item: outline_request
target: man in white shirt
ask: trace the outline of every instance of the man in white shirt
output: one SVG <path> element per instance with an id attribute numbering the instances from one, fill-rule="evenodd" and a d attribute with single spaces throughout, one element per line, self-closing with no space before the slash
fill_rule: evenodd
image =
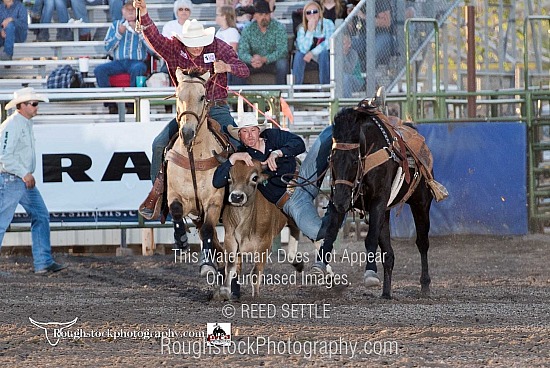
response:
<path id="1" fill-rule="evenodd" d="M 18 204 L 23 207 L 31 219 L 32 250 L 35 274 L 45 274 L 59 271 L 67 267 L 56 262 L 52 259 L 50 237 L 49 212 L 37 188 L 33 173 L 36 167 L 35 142 L 32 118 L 37 115 L 39 102 L 49 102 L 47 97 L 36 93 L 33 88 L 27 87 L 14 92 L 14 98 L 5 106 L 6 110 L 16 108 L 15 112 L 6 119 L 0 126 L 0 248 L 5 233 L 13 218 Z"/>

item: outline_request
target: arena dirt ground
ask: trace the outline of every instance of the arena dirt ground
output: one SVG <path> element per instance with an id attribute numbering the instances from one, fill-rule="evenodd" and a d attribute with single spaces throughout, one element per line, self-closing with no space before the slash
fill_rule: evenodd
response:
<path id="1" fill-rule="evenodd" d="M 380 299 L 381 288 L 366 288 L 361 281 L 363 266 L 352 266 L 344 256 L 363 250 L 362 242 L 348 240 L 340 242 L 333 270 L 348 281 L 348 285 L 305 285 L 297 279 L 288 285 L 264 285 L 259 298 L 252 299 L 250 288 L 245 286 L 240 304 L 211 300 L 212 289 L 198 274 L 198 267 L 192 262 L 175 262 L 172 255 L 117 257 L 113 256 L 56 254 L 56 259 L 69 265 L 69 269 L 50 276 L 38 276 L 31 273 L 32 261 L 29 256 L 12 254 L 4 248 L 0 260 L 1 305 L 0 312 L 0 366 L 5 367 L 193 367 L 197 366 L 260 367 L 364 367 L 368 366 L 413 367 L 463 366 L 470 367 L 546 367 L 550 365 L 550 235 L 531 235 L 520 237 L 457 236 L 432 238 L 430 253 L 431 298 L 422 298 L 419 293 L 420 260 L 413 240 L 393 240 L 396 255 L 392 300 Z M 231 323 L 232 344 L 224 352 L 220 347 L 208 348 L 203 342 L 208 323 Z M 38 322 L 68 322 L 78 318 L 74 325 L 65 329 L 59 341 L 52 337 L 53 325 L 50 331 L 50 345 L 43 330 L 30 323 L 29 317 Z M 273 282 L 294 273 L 290 265 L 279 263 L 275 254 L 265 270 Z M 311 246 L 304 242 L 301 251 L 313 255 Z M 237 314 L 230 319 L 221 315 L 233 311 Z"/>

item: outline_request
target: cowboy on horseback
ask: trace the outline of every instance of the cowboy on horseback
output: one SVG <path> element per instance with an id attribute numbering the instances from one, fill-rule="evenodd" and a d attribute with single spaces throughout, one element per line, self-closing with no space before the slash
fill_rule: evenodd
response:
<path id="1" fill-rule="evenodd" d="M 148 14 L 145 0 L 135 0 L 134 5 L 140 12 L 140 22 L 145 38 L 158 55 L 164 59 L 167 65 L 169 73 L 174 85 L 177 85 L 176 71 L 178 67 L 185 69 L 196 67 L 210 71 L 214 76 L 209 79 L 206 85 L 206 97 L 209 101 L 208 115 L 222 126 L 223 133 L 227 133 L 227 126 L 235 126 L 227 101 L 227 72 L 241 78 L 249 77 L 249 68 L 238 57 L 233 48 L 222 41 L 214 37 L 214 27 L 204 28 L 202 24 L 196 20 L 188 20 L 184 23 L 181 34 L 174 33 L 172 38 L 167 38 L 162 35 Z M 164 150 L 171 138 L 178 130 L 178 124 L 174 117 L 153 141 L 152 150 L 151 179 L 154 183 L 160 168 Z M 163 188 L 160 183 L 154 186 L 148 199 L 140 208 L 139 212 L 145 219 L 154 219 L 159 217 L 158 203 L 161 199 Z"/>

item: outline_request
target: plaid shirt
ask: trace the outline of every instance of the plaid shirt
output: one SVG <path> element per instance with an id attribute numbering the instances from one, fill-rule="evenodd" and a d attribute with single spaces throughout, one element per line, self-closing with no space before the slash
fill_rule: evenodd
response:
<path id="1" fill-rule="evenodd" d="M 214 68 L 212 62 L 206 63 L 203 57 L 207 54 L 215 54 L 215 60 L 220 60 L 231 66 L 231 73 L 240 78 L 245 78 L 249 76 L 250 72 L 246 64 L 241 61 L 232 47 L 217 38 L 209 45 L 205 46 L 201 55 L 196 58 L 192 58 L 188 53 L 185 46 L 176 38 L 167 38 L 162 35 L 147 13 L 141 17 L 141 23 L 143 27 L 143 33 L 148 42 L 151 46 L 166 62 L 170 76 L 175 85 L 177 85 L 176 71 L 177 67 L 186 69 L 194 67 L 204 68 L 214 75 Z M 210 78 L 206 85 L 207 93 L 207 99 L 212 100 L 227 99 L 227 73 L 218 73 L 214 78 Z"/>

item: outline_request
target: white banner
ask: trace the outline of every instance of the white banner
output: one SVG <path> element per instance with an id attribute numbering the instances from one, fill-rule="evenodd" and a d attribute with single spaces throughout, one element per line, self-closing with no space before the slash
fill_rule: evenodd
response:
<path id="1" fill-rule="evenodd" d="M 147 195 L 152 187 L 149 171 L 152 141 L 167 123 L 163 122 L 144 123 L 55 124 L 35 124 L 37 168 L 34 174 L 39 189 L 50 212 L 78 212 L 135 211 Z M 22 208 L 18 206 L 18 212 L 24 212 Z"/>

